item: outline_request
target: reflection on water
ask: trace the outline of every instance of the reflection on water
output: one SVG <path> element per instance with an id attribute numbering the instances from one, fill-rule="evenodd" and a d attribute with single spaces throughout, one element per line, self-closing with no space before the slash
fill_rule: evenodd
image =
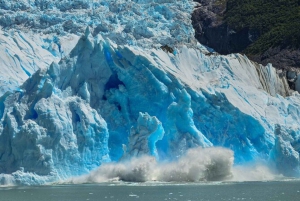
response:
<path id="1" fill-rule="evenodd" d="M 266 201 L 270 200 L 283 201 L 300 201 L 300 181 L 291 180 L 293 181 L 252 182 L 244 182 L 236 183 L 232 182 L 206 183 L 192 183 L 186 184 L 182 183 L 178 184 L 172 183 L 123 183 L 72 185 L 58 185 L 50 186 L 28 187 L 6 187 L 0 188 L 0 201 L 99 201 L 103 200 L 112 201 L 130 201 L 134 200 L 151 201 L 161 200 L 192 201 L 206 201 L 229 200 L 233 201 L 238 200 Z"/>

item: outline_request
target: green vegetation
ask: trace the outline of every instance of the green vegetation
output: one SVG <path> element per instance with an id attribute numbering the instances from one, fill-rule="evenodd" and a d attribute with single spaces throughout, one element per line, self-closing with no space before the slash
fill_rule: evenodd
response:
<path id="1" fill-rule="evenodd" d="M 246 53 L 251 54 L 257 54 L 262 53 L 272 47 L 291 48 L 300 48 L 300 0 L 227 0 L 227 9 L 225 15 L 225 20 L 231 27 L 237 31 L 247 28 L 253 32 L 258 34 L 259 38 L 245 50 Z"/>

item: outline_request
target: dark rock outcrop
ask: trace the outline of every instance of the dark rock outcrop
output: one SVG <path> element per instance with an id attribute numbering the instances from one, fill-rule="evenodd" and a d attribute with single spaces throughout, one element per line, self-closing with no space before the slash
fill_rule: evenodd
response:
<path id="1" fill-rule="evenodd" d="M 224 14 L 226 10 L 226 1 L 218 0 L 196 0 L 199 4 L 195 9 L 192 15 L 192 20 L 193 26 L 195 30 L 195 37 L 200 43 L 210 47 L 214 49 L 221 54 L 225 54 L 241 52 L 251 44 L 257 37 L 255 33 L 250 33 L 249 29 L 244 29 L 238 32 L 229 27 L 223 18 Z"/>
<path id="2" fill-rule="evenodd" d="M 259 39 L 260 35 L 255 30 L 251 30 L 247 27 L 238 31 L 229 26 L 225 18 L 226 9 L 228 0 L 194 0 L 198 3 L 192 15 L 192 21 L 195 32 L 196 39 L 202 44 L 214 49 L 216 51 L 221 54 L 240 53 L 245 53 L 252 60 L 258 63 L 265 65 L 271 62 L 276 69 L 284 69 L 285 72 L 294 72 L 300 75 L 300 49 L 292 49 L 288 47 L 280 48 L 282 47 L 274 47 L 269 49 L 261 54 L 247 54 L 245 50 L 253 43 Z M 290 87 L 295 90 L 295 83 L 290 83 Z"/>
<path id="3" fill-rule="evenodd" d="M 265 52 L 261 55 L 248 55 L 252 60 L 256 61 L 265 65 L 269 63 L 271 63 L 277 68 L 289 70 L 295 70 L 300 68 L 300 49 L 283 49 L 279 47 L 275 47 L 277 48 L 271 48 Z"/>
<path id="4" fill-rule="evenodd" d="M 220 54 L 241 53 L 250 45 L 254 42 L 261 36 L 256 32 L 247 28 L 237 31 L 228 25 L 224 17 L 226 9 L 227 0 L 194 0 L 199 3 L 196 7 L 192 16 L 192 21 L 195 32 L 196 39 L 202 44 L 212 48 Z M 277 47 L 269 49 L 263 53 L 258 55 L 251 55 L 247 54 L 251 59 L 255 61 L 264 65 L 268 63 L 272 63 L 274 67 L 281 69 L 285 69 L 300 68 L 300 49 L 291 49 L 288 47 L 282 48 Z"/>

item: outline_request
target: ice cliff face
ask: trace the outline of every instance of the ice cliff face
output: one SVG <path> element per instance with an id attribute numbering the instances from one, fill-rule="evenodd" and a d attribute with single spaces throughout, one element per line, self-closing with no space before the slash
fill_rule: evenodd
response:
<path id="1" fill-rule="evenodd" d="M 193 8 L 193 4 L 188 0 L 176 2 L 166 0 L 162 1 L 158 0 L 129 1 L 121 0 L 80 0 L 72 1 L 66 0 L 62 1 L 54 0 L 22 0 L 14 2 L 8 0 L 0 1 L 0 25 L 3 31 L 0 32 L 1 50 L 2 54 L 0 56 L 2 64 L 0 75 L 0 96 L 8 90 L 17 90 L 18 86 L 37 70 L 49 66 L 53 61 L 57 62 L 62 58 L 69 54 L 74 47 L 87 26 L 92 27 L 92 35 L 101 34 L 104 38 L 109 39 L 118 44 L 128 44 L 146 47 L 159 47 L 163 45 L 187 44 L 196 43 L 193 36 L 194 32 L 191 26 L 190 14 Z"/>
<path id="2" fill-rule="evenodd" d="M 26 59 L 28 54 L 19 47 L 20 53 L 25 55 L 19 63 L 24 67 L 23 73 L 30 72 L 30 77 L 17 90 L 5 93 L 0 99 L 0 183 L 5 184 L 10 182 L 22 184 L 40 184 L 87 173 L 106 162 L 147 155 L 154 157 L 158 161 L 175 161 L 186 154 L 190 148 L 220 146 L 230 148 L 234 153 L 235 165 L 258 160 L 264 160 L 276 167 L 278 171 L 287 175 L 295 175 L 299 174 L 300 104 L 299 94 L 290 92 L 285 82 L 271 65 L 265 67 L 254 64 L 244 56 L 237 54 L 220 56 L 193 42 L 192 27 L 189 21 L 192 5 L 191 1 L 174 2 L 172 1 L 100 1 L 92 6 L 96 10 L 101 8 L 105 14 L 112 12 L 110 17 L 121 16 L 113 26 L 112 34 L 95 31 L 99 25 L 86 29 L 82 37 L 73 44 L 72 51 L 69 44 L 64 44 L 62 38 L 72 35 L 60 35 L 60 43 L 66 50 L 63 56 L 54 56 L 63 51 L 52 51 L 46 44 L 51 44 L 54 40 L 46 43 L 39 40 L 26 44 L 35 44 L 49 56 L 49 61 L 33 52 L 32 56 L 42 67 L 34 73 L 37 68 L 27 68 Z M 154 35 L 148 37 L 142 33 L 138 39 L 134 33 L 138 25 L 129 20 L 136 20 L 149 28 Z M 52 5 L 50 10 L 62 14 L 59 9 L 60 1 L 47 1 Z M 127 18 L 126 23 L 134 25 L 127 35 L 123 24 Z M 17 44 L 11 35 L 4 35 L 8 44 Z M 122 12 L 122 6 L 132 5 L 132 13 Z M 171 52 L 165 51 L 159 47 L 167 44 L 173 47 Z M 94 21 L 100 24 L 106 22 L 103 16 L 98 13 L 99 17 Z M 28 15 L 38 17 L 31 9 L 35 9 L 36 3 L 29 8 Z M 75 9 L 63 16 L 85 12 L 80 9 Z M 147 14 L 141 15 L 134 14 L 135 8 L 139 8 Z M 3 12 L 13 8 L 7 1 Z M 4 84 L 3 89 L 10 89 L 10 84 Z M 164 20 L 167 26 L 162 25 L 160 20 Z M 181 33 L 172 35 L 173 30 Z M 182 29 L 175 29 L 176 23 Z M 113 37 L 123 35 L 119 40 Z M 286 98 L 280 95 L 292 95 Z M 83 26 L 86 21 L 79 21 Z M 169 19 L 167 13 L 173 14 Z M 151 29 L 149 23 L 156 27 Z M 8 68 L 7 64 L 0 68 Z M 51 58 L 54 62 L 49 65 Z M 119 4 L 113 8 L 114 3 Z"/>
<path id="3" fill-rule="evenodd" d="M 15 30 L 9 31 L 4 31 L 0 30 L 0 52 L 1 50 L 0 59 L 1 63 L 0 82 L 0 95 L 3 95 L 7 91 L 11 91 L 18 90 L 19 86 L 34 73 L 39 69 L 47 68 L 53 61 L 58 61 L 66 55 L 68 55 L 78 41 L 79 37 L 73 34 L 58 37 L 52 34 L 49 35 L 31 34 Z"/>

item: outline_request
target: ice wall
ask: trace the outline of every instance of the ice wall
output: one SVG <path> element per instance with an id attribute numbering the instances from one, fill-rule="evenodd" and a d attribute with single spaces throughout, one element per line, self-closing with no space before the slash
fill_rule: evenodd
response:
<path id="1" fill-rule="evenodd" d="M 26 33 L 16 30 L 4 31 L 0 30 L 0 95 L 2 95 L 8 91 L 19 91 L 19 86 L 23 83 L 38 70 L 46 68 L 54 61 L 58 62 L 63 57 L 69 54 L 74 47 L 80 36 L 73 35 L 63 36 L 45 35 Z"/>
<path id="2" fill-rule="evenodd" d="M 193 8 L 193 4 L 191 0 L 174 1 L 166 1 L 156 0 L 146 1 L 128 0 L 78 0 L 74 1 L 66 0 L 20 0 L 16 1 L 4 0 L 0 2 L 0 25 L 1 29 L 0 34 L 0 51 L 4 53 L 0 55 L 0 95 L 2 95 L 7 91 L 18 90 L 18 86 L 39 69 L 48 67 L 53 61 L 58 62 L 63 58 L 68 55 L 77 43 L 78 39 L 84 32 L 88 25 L 91 29 L 93 36 L 100 34 L 105 38 L 113 41 L 117 44 L 128 44 L 146 47 L 159 47 L 165 45 L 173 46 L 184 43 L 188 45 L 196 44 L 194 37 L 194 31 L 191 25 L 190 14 Z"/>
<path id="3" fill-rule="evenodd" d="M 226 56 L 212 55 L 208 56 L 202 45 L 197 49 L 182 47 L 176 49 L 177 55 L 158 49 L 144 49 L 134 46 L 117 45 L 99 35 L 94 39 L 88 29 L 70 54 L 59 62 L 37 72 L 21 86 L 18 92 L 8 93 L 0 99 L 0 117 L 2 122 L 0 127 L 1 157 L 0 163 L 1 173 L 18 175 L 20 183 L 35 183 L 18 173 L 34 172 L 38 176 L 45 176 L 49 181 L 85 173 L 108 161 L 118 161 L 124 156 L 152 155 L 161 161 L 168 160 L 176 160 L 186 154 L 189 149 L 199 147 L 223 146 L 233 150 L 236 164 L 258 160 L 266 160 L 276 164 L 278 171 L 297 174 L 299 167 L 299 107 L 300 101 L 297 93 L 285 99 L 279 95 L 273 96 L 264 91 L 255 66 L 251 65 L 247 58 L 237 54 Z M 286 137 L 280 137 L 277 130 L 278 125 Z M 290 156 L 285 155 L 285 150 L 289 150 Z M 285 172 L 281 167 L 284 162 Z M 291 157 L 293 162 L 287 163 Z"/>
<path id="4" fill-rule="evenodd" d="M 153 0 L 149 1 L 125 0 L 78 0 L 74 1 L 66 0 L 62 1 L 54 0 L 22 0 L 13 2 L 6 0 L 0 2 L 0 26 L 2 30 L 0 33 L 1 41 L 1 51 L 6 54 L 1 54 L 0 89 L 0 96 L 7 91 L 17 90 L 18 86 L 21 84 L 37 70 L 49 66 L 53 61 L 57 62 L 62 58 L 69 54 L 88 25 L 91 29 L 92 36 L 101 34 L 103 38 L 108 39 L 119 45 L 135 45 L 148 48 L 166 46 L 171 52 L 173 47 L 184 44 L 190 47 L 195 47 L 196 43 L 194 36 L 194 32 L 190 19 L 194 4 L 192 0 L 170 1 Z M 274 73 L 271 66 L 266 68 L 257 66 L 264 89 L 274 96 L 277 93 L 285 96 L 290 94 L 286 82 L 285 76 L 281 77 Z"/>
<path id="5" fill-rule="evenodd" d="M 59 96 L 55 95 L 56 89 L 49 75 L 46 70 L 40 70 L 24 83 L 21 91 L 4 97 L 1 101 L 2 105 L 0 115 L 2 120 L 0 137 L 1 149 L 0 172 L 6 174 L 13 174 L 16 183 L 25 184 L 40 184 L 39 176 L 44 176 L 44 181 L 51 181 L 85 173 L 86 173 L 102 164 L 101 163 L 110 161 L 108 153 L 108 134 L 107 125 L 103 118 L 83 100 L 78 97 L 68 96 L 63 95 Z M 17 174 L 25 172 L 34 173 L 32 177 L 25 174 Z"/>
<path id="6" fill-rule="evenodd" d="M 84 174 L 110 161 L 114 162 L 135 157 L 153 156 L 159 163 L 179 164 L 191 161 L 183 158 L 198 148 L 217 146 L 226 147 L 233 151 L 235 165 L 261 160 L 273 165 L 279 173 L 287 175 L 299 175 L 299 122 L 300 107 L 299 93 L 290 93 L 285 81 L 270 65 L 264 68 L 253 63 L 241 54 L 219 55 L 194 41 L 190 17 L 193 6 L 192 1 L 145 1 L 75 1 L 28 1 L 24 0 L 14 4 L 4 0 L 0 3 L 2 34 L 1 47 L 5 54 L 0 55 L 4 62 L 1 67 L 14 81 L 9 83 L 3 75 L 2 91 L 10 91 L 0 96 L 0 184 L 41 184 Z M 216 166 L 217 174 L 222 176 L 230 174 L 230 167 L 226 166 L 224 175 L 221 168 Z M 233 153 L 229 151 L 223 164 L 231 164 Z M 204 161 L 210 165 L 211 158 L 199 158 L 198 162 Z M 80 38 L 72 33 L 80 34 L 85 32 Z M 196 162 L 195 167 L 204 167 Z M 19 88 L 15 86 L 26 81 Z M 190 177 L 185 171 L 183 177 Z M 17 19 L 30 19 L 24 21 Z"/>
<path id="7" fill-rule="evenodd" d="M 288 82 L 287 75 L 285 74 L 287 73 L 282 70 L 275 69 L 272 65 L 273 64 L 269 64 L 266 66 L 259 65 L 257 64 L 252 64 L 256 67 L 259 77 L 260 81 L 264 90 L 270 94 L 270 95 L 275 96 L 278 94 L 285 97 L 290 96 L 293 92 L 290 88 Z M 296 89 L 299 93 L 300 91 L 300 90 Z"/>

